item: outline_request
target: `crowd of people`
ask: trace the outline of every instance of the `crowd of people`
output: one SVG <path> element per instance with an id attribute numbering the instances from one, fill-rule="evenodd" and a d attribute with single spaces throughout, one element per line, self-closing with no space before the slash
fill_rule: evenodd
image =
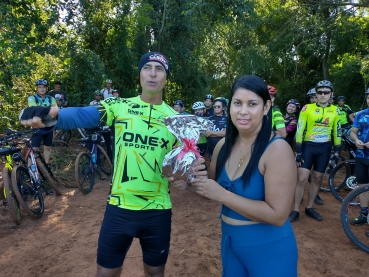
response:
<path id="1" fill-rule="evenodd" d="M 125 99 L 114 96 L 110 80 L 106 80 L 106 87 L 94 93 L 95 99 L 86 107 L 59 109 L 55 99 L 46 97 L 47 83 L 38 81 L 36 95 L 29 98 L 29 107 L 23 110 L 20 118 L 22 125 L 36 127 L 49 126 L 51 121 L 56 122 L 52 129 L 71 129 L 102 125 L 112 126 L 114 171 L 98 241 L 97 256 L 97 276 L 120 276 L 124 260 L 134 237 L 138 238 L 142 247 L 144 275 L 155 277 L 164 276 L 165 265 L 169 254 L 171 229 L 171 210 L 170 187 L 188 191 L 199 197 L 213 200 L 222 204 L 220 219 L 222 231 L 221 246 L 222 276 L 297 276 L 298 262 L 298 250 L 291 223 L 299 218 L 299 209 L 310 172 L 311 176 L 307 204 L 305 210 L 306 215 L 318 221 L 322 220 L 322 216 L 312 208 L 329 160 L 336 161 L 340 150 L 342 113 L 346 111 L 346 117 L 352 112 L 345 104 L 345 99 L 338 96 L 338 106 L 332 105 L 333 84 L 326 80 L 321 81 L 306 95 L 312 103 L 302 106 L 295 98 L 288 101 L 284 117 L 275 103 L 277 88 L 266 84 L 260 77 L 248 75 L 240 77 L 234 82 L 228 99 L 207 94 L 203 100 L 192 104 L 193 115 L 208 118 L 214 125 L 198 143 L 198 149 L 202 156 L 208 155 L 211 161 L 207 168 L 204 157 L 197 159 L 192 168 L 196 177 L 190 182 L 161 175 L 161 165 L 165 155 L 171 151 L 176 143 L 176 139 L 166 128 L 163 117 L 185 113 L 185 103 L 178 99 L 171 106 L 163 101 L 163 92 L 170 74 L 169 60 L 159 52 L 148 52 L 142 56 L 138 64 L 138 71 L 142 93 L 135 97 Z M 361 128 L 367 130 L 366 117 L 369 112 L 365 110 L 355 117 L 353 138 L 363 152 L 362 166 L 367 169 L 358 183 L 368 183 L 369 138 L 361 134 Z M 362 208 L 362 216 L 368 213 L 368 206 Z M 61 105 L 68 103 L 64 92 Z M 334 155 L 330 156 L 333 142 Z M 59 88 L 56 94 L 62 95 Z"/>

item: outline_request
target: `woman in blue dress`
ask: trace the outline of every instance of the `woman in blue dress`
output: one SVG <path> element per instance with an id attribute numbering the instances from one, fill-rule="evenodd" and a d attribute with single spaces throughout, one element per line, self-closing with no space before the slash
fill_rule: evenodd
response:
<path id="1" fill-rule="evenodd" d="M 185 184 L 179 180 L 169 179 L 173 185 L 181 189 L 187 189 L 201 196 L 220 202 L 222 206 L 220 218 L 222 229 L 221 252 L 223 270 L 222 277 L 245 276 L 264 277 L 289 276 L 297 276 L 298 256 L 297 246 L 293 230 L 288 218 L 294 195 L 297 176 L 297 171 L 293 155 L 289 145 L 283 138 L 275 135 L 271 128 L 271 103 L 266 83 L 258 77 L 254 76 L 243 76 L 234 83 L 231 91 L 226 136 L 216 145 L 213 158 L 209 170 L 205 171 L 205 166 L 198 161 L 194 167 L 197 177 L 189 184 Z"/>

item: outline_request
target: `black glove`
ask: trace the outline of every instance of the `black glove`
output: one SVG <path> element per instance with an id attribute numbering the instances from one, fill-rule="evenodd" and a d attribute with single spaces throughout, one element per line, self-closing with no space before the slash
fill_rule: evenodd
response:
<path id="1" fill-rule="evenodd" d="M 338 156 L 334 155 L 333 155 L 330 160 L 330 164 L 333 168 L 334 167 L 337 165 L 338 161 Z"/>
<path id="2" fill-rule="evenodd" d="M 299 153 L 296 153 L 295 160 L 296 162 L 301 163 L 304 158 L 303 159 L 303 154 L 301 152 L 297 152 Z"/>

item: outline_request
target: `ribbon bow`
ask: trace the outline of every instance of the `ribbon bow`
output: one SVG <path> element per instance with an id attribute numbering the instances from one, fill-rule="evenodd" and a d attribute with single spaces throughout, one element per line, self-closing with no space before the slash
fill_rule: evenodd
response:
<path id="1" fill-rule="evenodd" d="M 200 158 L 201 156 L 198 152 L 197 150 L 198 148 L 195 143 L 196 143 L 196 141 L 193 137 L 192 139 L 183 138 L 184 147 L 183 148 L 179 154 L 178 154 L 177 158 L 178 160 L 182 160 L 186 153 L 190 152 L 190 151 L 194 153 L 196 156 Z"/>

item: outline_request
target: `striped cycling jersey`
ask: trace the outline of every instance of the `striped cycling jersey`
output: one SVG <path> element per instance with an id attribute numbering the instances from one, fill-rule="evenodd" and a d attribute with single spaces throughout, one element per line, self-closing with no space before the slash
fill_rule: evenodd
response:
<path id="1" fill-rule="evenodd" d="M 298 125 L 296 135 L 296 143 L 301 144 L 302 142 L 325 143 L 331 142 L 331 135 L 333 130 L 333 141 L 335 146 L 339 146 L 341 143 L 341 133 L 340 120 L 339 109 L 333 105 L 329 105 L 323 108 L 316 103 L 308 104 L 303 107 L 299 116 Z"/>
<path id="2" fill-rule="evenodd" d="M 176 139 L 168 130 L 164 123 L 164 118 L 177 113 L 164 102 L 160 105 L 152 105 L 142 101 L 140 97 L 135 97 L 126 99 L 122 98 L 109 98 L 101 102 L 105 110 L 106 124 L 110 125 L 114 122 L 115 141 L 114 148 L 114 170 L 108 202 L 119 207 L 132 210 L 157 209 L 168 209 L 172 208 L 169 192 L 168 180 L 161 175 L 162 169 L 162 163 L 166 154 L 171 151 Z"/>

